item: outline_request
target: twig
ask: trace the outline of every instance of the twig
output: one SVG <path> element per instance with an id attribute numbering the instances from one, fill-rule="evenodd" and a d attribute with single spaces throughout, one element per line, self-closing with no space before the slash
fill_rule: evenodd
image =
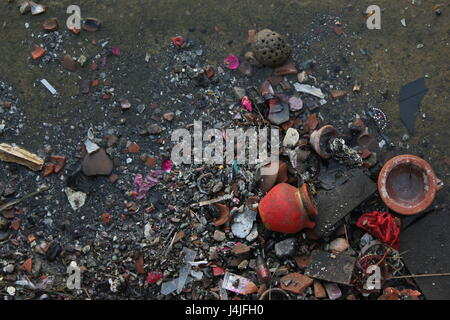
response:
<path id="1" fill-rule="evenodd" d="M 344 225 L 344 229 L 346 240 L 349 244 L 347 229 L 346 226 L 346 224 L 344 224 Z"/>
<path id="2" fill-rule="evenodd" d="M 21 198 L 11 201 L 1 206 L 0 207 L 0 212 L 1 212 L 10 207 L 19 203 L 40 193 L 48 190 L 50 188 L 47 186 L 45 186 L 40 189 L 26 195 Z"/>
<path id="3" fill-rule="evenodd" d="M 438 273 L 434 274 L 425 274 L 411 275 L 399 276 L 391 277 L 388 279 L 398 279 L 409 278 L 428 277 L 445 276 L 450 276 L 450 273 Z"/>
<path id="4" fill-rule="evenodd" d="M 226 194 L 223 196 L 217 198 L 204 201 L 202 201 L 195 205 L 202 206 L 213 204 L 222 201 L 231 199 L 233 196 L 232 192 L 231 194 Z"/>
<path id="5" fill-rule="evenodd" d="M 177 232 L 176 231 L 174 235 L 171 240 L 171 241 L 168 246 L 165 250 L 164 255 L 165 258 L 167 255 L 171 250 L 176 237 L 177 236 Z M 171 230 L 174 231 L 175 231 L 175 229 Z"/>

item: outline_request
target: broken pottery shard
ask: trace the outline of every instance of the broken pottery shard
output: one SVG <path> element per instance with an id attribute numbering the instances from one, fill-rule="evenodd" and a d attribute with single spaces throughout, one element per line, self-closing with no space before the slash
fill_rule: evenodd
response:
<path id="1" fill-rule="evenodd" d="M 37 155 L 33 154 L 26 150 L 21 148 L 12 146 L 8 144 L 2 143 L 0 146 L 0 160 L 8 162 L 12 162 L 20 164 L 25 166 L 29 168 L 34 171 L 38 171 L 41 170 L 44 164 L 44 160 Z"/>
<path id="2" fill-rule="evenodd" d="M 450 260 L 450 234 L 447 229 L 450 224 L 450 213 L 449 209 L 444 207 L 430 212 L 410 223 L 406 229 L 402 231 L 400 238 L 400 249 L 402 253 L 402 258 L 408 270 L 411 274 L 437 274 L 449 272 Z M 427 277 L 419 277 L 413 278 L 420 288 L 420 290 L 428 300 L 446 300 L 450 299 L 450 276 L 439 276 L 433 277 L 429 276 Z"/>
<path id="3" fill-rule="evenodd" d="M 21 1 L 19 4 L 19 10 L 21 14 L 24 14 L 30 11 L 31 9 L 29 1 Z"/>
<path id="4" fill-rule="evenodd" d="M 86 152 L 87 150 L 88 154 L 91 154 L 95 152 L 101 148 L 97 145 L 97 144 L 93 142 L 89 139 L 88 139 L 84 142 L 85 148 L 86 146 Z"/>
<path id="5" fill-rule="evenodd" d="M 45 21 L 44 22 L 42 26 L 45 31 L 54 31 L 58 29 L 59 27 L 58 20 L 55 18 L 51 18 Z"/>
<path id="6" fill-rule="evenodd" d="M 234 219 L 231 228 L 232 232 L 236 237 L 240 238 L 244 238 L 248 236 L 251 231 L 253 226 L 253 222 L 256 220 L 257 212 L 256 212 L 252 210 L 247 210 L 242 213 L 237 214 Z"/>
<path id="7" fill-rule="evenodd" d="M 73 210 L 77 210 L 82 207 L 85 203 L 86 198 L 86 194 L 82 192 L 78 191 L 76 191 L 70 188 L 66 188 L 65 191 L 66 194 L 69 202 Z"/>
<path id="8" fill-rule="evenodd" d="M 321 89 L 314 87 L 310 85 L 304 84 L 296 83 L 295 82 L 294 87 L 296 91 L 310 94 L 320 98 L 324 100 L 325 96 L 322 92 Z"/>
<path id="9" fill-rule="evenodd" d="M 64 60 L 63 58 L 62 66 L 66 69 L 73 72 L 74 71 L 76 71 L 77 67 L 77 66 L 73 59 L 70 55 L 65 55 Z"/>
<path id="10" fill-rule="evenodd" d="M 245 295 L 255 293 L 258 291 L 258 287 L 253 282 L 248 279 L 238 275 L 231 273 L 227 272 L 224 277 L 222 288 L 236 293 Z"/>
<path id="11" fill-rule="evenodd" d="M 33 15 L 37 15 L 45 12 L 46 11 L 46 7 L 44 5 L 40 4 L 38 4 L 32 1 L 28 1 L 30 5 L 31 9 L 32 16 Z"/>
<path id="12" fill-rule="evenodd" d="M 272 99 L 269 103 L 270 107 L 269 115 L 268 116 L 268 120 L 272 123 L 276 125 L 279 125 L 285 122 L 289 121 L 289 105 L 286 103 L 279 101 L 281 102 L 275 102 L 276 99 Z"/>
<path id="13" fill-rule="evenodd" d="M 420 78 L 401 87 L 400 92 L 399 100 L 400 106 L 400 117 L 402 121 L 410 133 L 414 135 L 415 127 L 415 120 L 417 111 L 420 103 L 423 97 L 429 89 L 425 87 L 424 78 Z"/>
<path id="14" fill-rule="evenodd" d="M 330 299 L 331 300 L 335 300 L 341 297 L 342 295 L 342 293 L 339 287 L 336 283 L 326 283 L 325 286 L 326 291 Z"/>
<path id="15" fill-rule="evenodd" d="M 84 94 L 88 94 L 90 90 L 90 81 L 86 79 L 82 80 L 81 80 L 79 85 L 80 91 L 80 93 Z"/>
<path id="16" fill-rule="evenodd" d="M 297 111 L 302 110 L 303 106 L 303 102 L 301 98 L 295 96 L 291 96 L 293 97 L 289 98 L 289 102 L 290 110 L 293 111 Z"/>
<path id="17" fill-rule="evenodd" d="M 342 181 L 343 176 L 347 176 L 345 182 L 331 190 L 319 189 L 317 196 L 318 210 L 319 214 L 316 218 L 316 226 L 314 230 L 314 234 L 319 237 L 327 234 L 334 230 L 336 224 L 370 196 L 377 190 L 377 185 L 360 169 L 354 169 L 342 172 L 342 177 L 340 177 L 340 181 Z"/>
<path id="18" fill-rule="evenodd" d="M 356 258 L 346 254 L 334 255 L 330 253 L 318 250 L 314 250 L 311 255 L 311 261 L 306 270 L 305 274 L 310 277 L 321 280 L 338 283 L 346 285 L 350 285 L 355 263 L 356 263 Z"/>
<path id="19" fill-rule="evenodd" d="M 102 175 L 110 175 L 112 171 L 113 167 L 113 162 L 107 154 L 104 149 L 100 148 L 98 151 L 92 154 L 86 154 L 83 160 L 82 165 L 82 169 L 83 173 L 87 176 Z"/>
<path id="20" fill-rule="evenodd" d="M 89 32 L 94 32 L 98 30 L 99 29 L 101 25 L 101 21 L 95 18 L 86 18 L 86 19 L 83 24 L 82 29 Z"/>
<path id="21" fill-rule="evenodd" d="M 292 273 L 287 275 L 280 279 L 281 287 L 283 290 L 291 292 L 297 294 L 301 294 L 305 289 L 313 284 L 313 279 L 312 279 L 305 275 L 298 273 Z"/>

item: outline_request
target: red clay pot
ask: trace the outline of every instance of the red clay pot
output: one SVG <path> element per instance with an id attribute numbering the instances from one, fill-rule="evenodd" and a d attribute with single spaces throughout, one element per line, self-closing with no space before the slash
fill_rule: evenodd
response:
<path id="1" fill-rule="evenodd" d="M 410 215 L 416 214 L 424 210 L 430 206 L 435 198 L 436 192 L 442 188 L 442 181 L 437 178 L 432 168 L 425 160 L 413 155 L 400 155 L 391 159 L 385 164 L 380 173 L 378 179 L 378 190 L 382 199 L 388 207 L 399 214 Z"/>
<path id="2" fill-rule="evenodd" d="M 298 188 L 286 183 L 280 183 L 271 189 L 260 202 L 258 208 L 262 221 L 267 229 L 274 231 L 285 233 L 296 233 L 306 228 L 315 228 L 315 222 L 310 220 L 310 216 L 317 216 L 317 210 L 308 193 L 307 185 L 303 183 L 302 187 Z"/>

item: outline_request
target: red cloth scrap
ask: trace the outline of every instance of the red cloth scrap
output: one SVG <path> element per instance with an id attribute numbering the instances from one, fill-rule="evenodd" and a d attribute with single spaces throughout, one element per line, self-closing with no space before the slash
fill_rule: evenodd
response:
<path id="1" fill-rule="evenodd" d="M 374 212 L 362 214 L 355 225 L 367 231 L 380 241 L 387 244 L 393 248 L 399 251 L 399 242 L 400 226 L 397 222 L 395 218 L 392 214 L 387 212 L 383 212 L 373 211 Z"/>

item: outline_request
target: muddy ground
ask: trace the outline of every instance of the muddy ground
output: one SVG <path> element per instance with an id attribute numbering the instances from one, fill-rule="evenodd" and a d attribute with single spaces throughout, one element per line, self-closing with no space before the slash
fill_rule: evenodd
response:
<path id="1" fill-rule="evenodd" d="M 316 61 L 312 74 L 316 79 L 312 84 L 328 92 L 332 89 L 351 90 L 356 79 L 362 83 L 361 93 L 352 93 L 340 101 L 331 99 L 319 109 L 323 124 L 331 123 L 343 134 L 348 128 L 348 124 L 370 107 L 381 108 L 390 121 L 385 132 L 395 145 L 393 150 L 383 149 L 378 159 L 381 163 L 394 155 L 408 153 L 420 156 L 429 162 L 446 186 L 450 183 L 447 133 L 450 68 L 448 63 L 450 26 L 448 16 L 450 8 L 442 2 L 442 15 L 435 15 L 433 1 L 377 1 L 382 10 L 382 30 L 367 30 L 363 13 L 371 1 L 242 1 L 238 2 L 144 1 L 78 1 L 83 17 L 96 17 L 103 22 L 98 32 L 74 34 L 65 28 L 66 10 L 71 1 L 49 1 L 44 15 L 20 15 L 15 1 L 0 4 L 0 99 L 12 102 L 12 107 L 0 109 L 5 126 L 0 136 L 0 142 L 14 143 L 45 158 L 54 154 L 66 156 L 66 165 L 62 173 L 45 177 L 16 164 L 0 163 L 2 202 L 18 198 L 35 190 L 43 183 L 51 188 L 43 195 L 21 203 L 10 220 L 21 219 L 17 231 L 9 227 L 0 248 L 2 266 L 14 265 L 13 272 L 2 271 L 0 286 L 2 296 L 10 298 L 127 299 L 213 299 L 218 297 L 218 278 L 211 275 L 211 268 L 203 267 L 204 279 L 180 295 L 160 295 L 160 283 L 177 277 L 183 247 L 197 248 L 197 259 L 206 260 L 211 247 L 223 247 L 228 241 L 237 242 L 228 230 L 228 240 L 220 244 L 211 239 L 216 229 L 211 223 L 213 215 L 208 209 L 188 210 L 189 205 L 202 199 L 195 184 L 200 173 L 213 172 L 214 179 L 227 185 L 227 176 L 234 168 L 205 167 L 201 170 L 186 166 L 175 167 L 142 201 L 130 195 L 135 175 L 149 170 L 142 159 L 144 154 L 157 159 L 157 169 L 173 148 L 170 136 L 175 128 L 190 128 L 194 119 L 220 129 L 236 125 L 232 117 L 241 110 L 233 94 L 233 87 L 259 86 L 274 70 L 270 68 L 255 69 L 251 78 L 223 67 L 223 60 L 230 52 L 242 59 L 247 49 L 247 30 L 270 28 L 286 36 L 293 49 L 291 60 L 298 66 L 309 59 Z M 86 138 L 89 127 L 102 147 L 110 153 L 118 179 L 114 184 L 106 177 L 86 177 L 78 173 L 71 183 L 88 195 L 85 206 L 75 212 L 69 205 L 64 189 L 81 162 L 80 147 Z M 409 134 L 399 118 L 398 94 L 401 86 L 420 77 L 426 77 L 427 92 L 417 117 L 415 135 Z M 194 81 L 179 80 L 174 70 L 184 59 L 199 67 L 210 65 L 216 70 L 215 80 L 200 88 Z M 19 268 L 28 258 L 34 258 L 30 279 L 36 284 L 43 275 L 56 276 L 54 285 L 44 290 L 33 290 L 13 283 L 27 274 Z M 269 257 L 275 243 L 287 237 L 269 232 L 258 222 L 260 238 L 246 244 L 254 249 L 264 247 Z M 66 268 L 72 260 L 83 268 L 82 291 L 70 290 L 65 287 Z M 260 189 L 253 187 L 255 171 L 245 166 L 234 182 L 240 179 L 247 183 L 240 204 L 251 194 L 261 196 Z M 70 73 L 60 65 L 65 54 L 77 57 L 84 55 L 89 59 L 84 67 Z M 146 284 L 146 274 L 139 274 L 135 261 L 143 256 L 145 272 L 164 271 L 164 279 L 154 284 Z M 42 242 L 61 247 L 54 262 L 37 249 Z M 61 26 L 57 33 L 46 34 L 40 26 L 49 17 L 57 17 Z M 290 271 L 297 269 L 292 259 L 280 259 L 272 255 L 268 262 L 270 268 L 286 265 Z M 48 47 L 48 58 L 32 61 L 30 54 L 37 45 Z M 253 256 L 247 269 L 228 268 L 233 272 L 255 279 Z M 100 85 L 83 94 L 79 87 L 82 80 L 100 80 Z M 175 47 L 169 38 L 182 35 L 190 44 L 183 48 Z M 53 97 L 38 81 L 44 78 L 56 88 L 58 95 Z M 149 135 L 142 132 L 152 123 L 164 128 L 160 134 Z M 182 230 L 186 235 L 166 254 L 173 235 Z M 436 204 L 448 203 L 449 189 L 445 187 L 437 196 Z M 129 99 L 132 108 L 123 112 L 117 102 L 121 98 Z M 299 233 L 297 242 L 307 252 L 311 244 Z M 131 141 L 141 146 L 139 153 L 128 153 L 127 148 Z M 342 22 L 344 34 L 338 36 L 333 29 L 336 21 Z M 108 148 L 104 137 L 114 135 L 120 139 Z M 102 220 L 103 212 L 112 215 L 112 222 L 106 226 Z M 162 117 L 167 111 L 176 113 L 172 122 Z M 343 287 L 343 298 L 354 293 L 352 288 Z M 120 46 L 120 57 L 110 53 L 113 46 Z M 384 208 L 375 198 L 373 205 L 363 209 Z M 153 232 L 145 236 L 143 227 L 149 223 Z M 14 296 L 8 295 L 6 288 L 12 286 L 17 290 Z M 293 298 L 313 298 L 312 291 Z M 351 239 L 352 249 L 359 241 L 360 234 Z M 415 288 L 413 281 L 405 281 L 400 284 Z M 226 256 L 219 265 L 227 267 L 229 260 Z M 30 233 L 36 237 L 35 243 L 27 241 Z M 292 83 L 297 81 L 295 74 L 286 78 Z M 104 99 L 105 90 L 112 92 L 110 99 Z M 99 65 L 98 70 L 91 70 L 92 61 Z M 399 21 L 406 18 L 406 28 Z M 381 140 L 372 126 L 374 135 Z"/>

